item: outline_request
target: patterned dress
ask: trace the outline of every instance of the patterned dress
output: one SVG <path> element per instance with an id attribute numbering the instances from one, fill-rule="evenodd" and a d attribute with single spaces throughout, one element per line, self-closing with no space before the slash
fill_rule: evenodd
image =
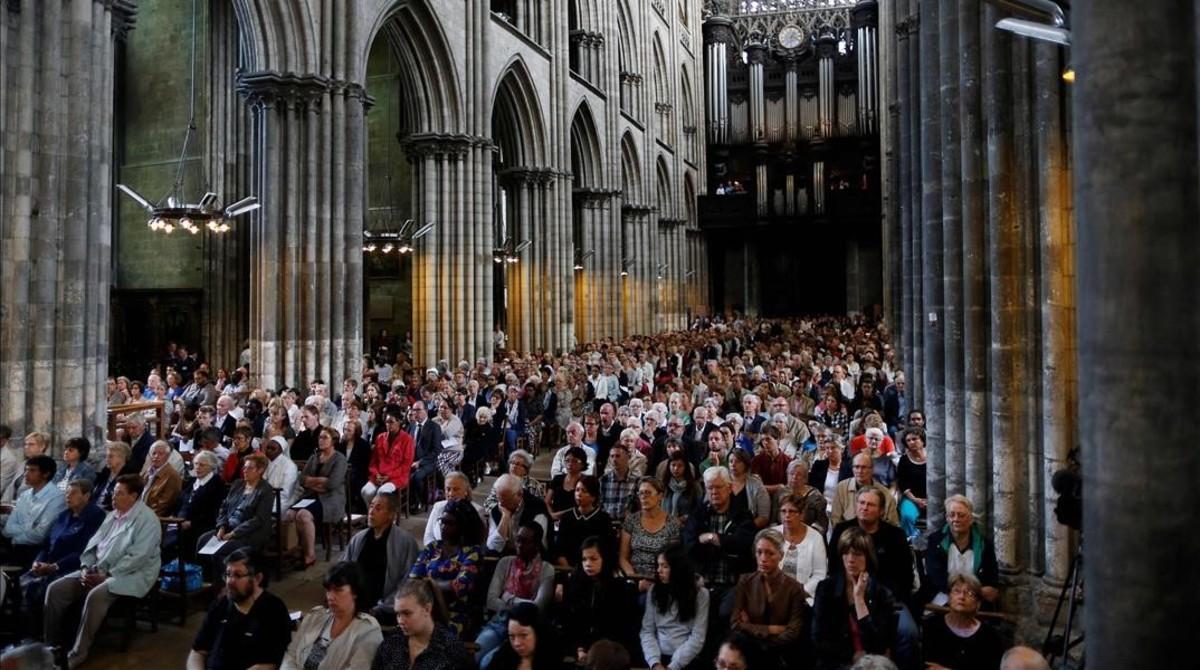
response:
<path id="1" fill-rule="evenodd" d="M 446 604 L 451 625 L 460 637 L 469 620 L 469 607 L 468 598 L 477 576 L 482 558 L 481 546 L 476 545 L 459 547 L 457 551 L 447 556 L 443 556 L 444 540 L 436 540 L 425 547 L 420 553 L 409 574 L 409 578 L 421 578 L 428 577 L 439 583 L 449 581 L 451 585 Z"/>
<path id="2" fill-rule="evenodd" d="M 681 538 L 681 528 L 676 518 L 668 513 L 666 524 L 658 531 L 652 534 L 646 530 L 641 522 L 641 512 L 635 512 L 626 519 L 623 530 L 630 534 L 630 562 L 638 575 L 654 575 L 657 567 L 657 555 L 670 545 L 679 543 Z"/>

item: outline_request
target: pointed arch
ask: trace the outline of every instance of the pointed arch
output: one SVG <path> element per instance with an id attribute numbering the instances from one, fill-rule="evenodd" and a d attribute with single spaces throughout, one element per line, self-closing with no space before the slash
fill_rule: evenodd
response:
<path id="1" fill-rule="evenodd" d="M 603 156 L 594 118 L 586 98 L 579 105 L 574 115 L 570 131 L 571 151 L 571 166 L 575 188 L 598 188 L 602 182 Z"/>
<path id="2" fill-rule="evenodd" d="M 697 229 L 697 204 L 695 184 L 693 173 L 690 170 L 685 172 L 684 179 L 684 217 L 686 221 L 686 227 L 690 229 Z"/>
<path id="3" fill-rule="evenodd" d="M 636 143 L 631 132 L 627 130 L 622 137 L 621 144 L 622 186 L 623 199 L 626 204 L 639 204 L 643 203 L 641 165 Z"/>
<path id="4" fill-rule="evenodd" d="M 679 96 L 681 119 L 682 124 L 686 127 L 696 125 L 694 113 L 694 101 L 692 93 L 691 79 L 686 64 L 681 65 L 681 72 Z"/>
<path id="5" fill-rule="evenodd" d="M 658 210 L 658 215 L 660 219 L 669 219 L 673 218 L 674 209 L 671 194 L 671 186 L 670 171 L 667 162 L 663 156 L 659 155 L 656 162 L 656 183 L 657 187 L 656 196 L 656 203 Z"/>
<path id="6" fill-rule="evenodd" d="M 362 70 L 358 77 L 365 82 L 365 68 L 371 45 L 381 36 L 387 39 L 389 48 L 400 67 L 402 90 L 408 93 L 401 100 L 408 133 L 464 133 L 464 106 L 455 63 L 442 25 L 428 4 L 428 0 L 411 0 L 395 4 L 380 15 L 370 29 L 371 39 L 366 41 L 360 61 Z"/>
<path id="7" fill-rule="evenodd" d="M 500 150 L 499 165 L 503 168 L 523 166 L 541 166 L 546 164 L 546 150 L 545 127 L 536 88 L 527 67 L 519 55 L 511 60 L 497 84 L 492 99 L 491 113 L 493 138 Z"/>
<path id="8" fill-rule="evenodd" d="M 242 43 L 247 52 L 247 72 L 268 70 L 283 73 L 314 73 L 322 71 L 317 51 L 318 34 L 308 3 L 304 0 L 235 0 L 234 6 L 242 36 Z"/>
<path id="9" fill-rule="evenodd" d="M 633 57 L 633 46 L 636 42 L 636 28 L 628 4 L 628 0 L 618 0 L 618 52 L 620 73 L 636 73 Z"/>
<path id="10" fill-rule="evenodd" d="M 670 99 L 669 83 L 667 77 L 668 68 L 661 34 L 656 31 L 654 35 L 653 43 L 655 103 L 669 103 Z"/>

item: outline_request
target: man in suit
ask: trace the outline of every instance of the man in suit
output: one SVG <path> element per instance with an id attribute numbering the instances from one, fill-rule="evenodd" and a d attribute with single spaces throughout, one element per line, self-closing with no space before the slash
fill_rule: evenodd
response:
<path id="1" fill-rule="evenodd" d="M 81 570 L 74 571 L 53 582 L 47 589 L 44 616 L 44 628 L 47 644 L 68 646 L 67 666 L 75 669 L 86 660 L 94 636 L 103 622 L 109 608 L 119 595 L 141 599 L 148 593 L 157 579 L 161 565 L 160 547 L 161 535 L 160 523 L 152 510 L 139 500 L 144 487 L 139 475 L 131 474 L 118 477 L 112 500 L 113 508 L 86 546 L 80 558 Z M 79 627 L 75 632 L 64 630 L 62 624 L 67 618 L 67 612 L 81 600 L 83 604 Z"/>
<path id="2" fill-rule="evenodd" d="M 686 452 L 691 463 L 697 464 L 707 456 L 708 444 L 708 436 L 715 427 L 709 420 L 708 408 L 704 406 L 697 406 L 693 411 L 693 423 L 685 429 L 684 440 Z"/>
<path id="3" fill-rule="evenodd" d="M 135 412 L 125 417 L 125 430 L 131 441 L 131 455 L 130 460 L 135 472 L 141 472 L 149 455 L 150 449 L 155 441 L 155 437 L 146 430 L 144 418 L 140 412 Z"/>
<path id="4" fill-rule="evenodd" d="M 144 503 L 160 516 L 167 516 L 174 511 L 181 494 L 182 486 L 181 476 L 168 462 L 171 449 L 170 445 L 163 441 L 157 441 L 151 448 L 149 460 L 143 474 L 145 485 Z"/>
<path id="5" fill-rule="evenodd" d="M 442 449 L 443 436 L 440 426 L 435 422 L 430 420 L 424 402 L 418 401 L 411 406 L 411 423 L 408 431 L 415 443 L 414 458 L 411 469 L 410 484 L 414 496 L 410 500 L 415 501 L 417 505 L 424 506 L 429 502 L 427 498 L 431 490 L 426 487 L 426 480 L 437 473 L 437 461 Z"/>
<path id="6" fill-rule="evenodd" d="M 623 427 L 616 420 L 616 412 L 614 404 L 609 401 L 600 406 L 599 415 L 599 425 L 597 429 L 597 454 L 596 461 L 597 473 L 602 473 L 606 470 L 609 452 L 618 441 Z"/>

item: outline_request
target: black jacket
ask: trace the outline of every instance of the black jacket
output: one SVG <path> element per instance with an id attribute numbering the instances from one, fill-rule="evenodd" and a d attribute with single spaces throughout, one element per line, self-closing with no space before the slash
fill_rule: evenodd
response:
<path id="1" fill-rule="evenodd" d="M 814 460 L 811 466 L 808 481 L 809 485 L 819 490 L 824 491 L 825 481 L 829 467 L 829 461 L 825 459 Z M 838 477 L 839 482 L 853 477 L 852 464 L 852 460 L 847 456 L 843 455 Z"/>
<path id="2" fill-rule="evenodd" d="M 820 582 L 816 590 L 811 632 L 817 658 L 817 669 L 839 669 L 852 664 L 855 650 L 851 636 L 849 621 L 852 610 L 846 599 L 846 580 L 844 574 L 839 573 Z M 860 638 L 865 651 L 871 654 L 884 654 L 895 637 L 896 629 L 895 601 L 890 591 L 876 579 L 872 577 L 867 588 L 866 600 L 870 616 L 857 620 Z"/>
<path id="3" fill-rule="evenodd" d="M 730 505 L 729 513 L 730 519 L 723 529 L 716 531 L 720 539 L 719 547 L 699 542 L 699 537 L 703 534 L 710 532 L 713 510 L 710 504 L 705 503 L 696 506 L 688 517 L 683 534 L 684 545 L 698 570 L 702 571 L 701 566 L 720 560 L 728 561 L 730 573 L 736 577 L 737 573 L 749 572 L 755 569 L 752 545 L 757 530 L 748 510 Z"/>
<path id="4" fill-rule="evenodd" d="M 197 536 L 214 528 L 216 523 L 216 519 L 226 495 L 226 485 L 218 473 L 213 473 L 212 478 L 197 490 L 193 489 L 194 478 L 190 478 L 184 483 L 181 495 L 181 505 L 178 516 L 191 521 L 193 532 Z"/>
<path id="5" fill-rule="evenodd" d="M 871 534 L 875 549 L 878 565 L 876 575 L 898 601 L 907 603 L 912 592 L 913 574 L 913 555 L 903 531 L 898 527 L 881 520 L 875 533 Z M 828 553 L 830 565 L 829 575 L 842 574 L 843 570 L 842 562 L 836 549 L 840 536 L 845 530 L 858 524 L 857 519 L 850 519 L 835 526 L 831 536 Z"/>

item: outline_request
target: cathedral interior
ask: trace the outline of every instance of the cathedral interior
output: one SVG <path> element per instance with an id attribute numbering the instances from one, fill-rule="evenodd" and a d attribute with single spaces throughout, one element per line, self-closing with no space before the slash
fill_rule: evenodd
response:
<path id="1" fill-rule="evenodd" d="M 754 423 L 726 382 L 735 375 L 784 386 L 778 397 L 813 400 L 785 421 L 843 427 L 824 415 L 825 385 L 849 371 L 851 394 L 869 365 L 886 415 L 890 396 L 906 411 L 883 426 L 900 452 L 910 409 L 923 415 L 921 534 L 908 538 L 921 565 L 929 534 L 953 527 L 946 510 L 965 495 L 981 542 L 993 551 L 1000 595 L 984 607 L 1007 644 L 1032 646 L 1058 667 L 1191 668 L 1177 644 L 1200 620 L 1191 598 L 1200 536 L 1181 507 L 1200 478 L 1189 427 L 1200 385 L 1200 0 L 1148 3 L 1033 0 L 5 0 L 0 6 L 0 407 L 6 482 L 25 475 L 24 435 L 45 435 L 45 454 L 62 463 L 69 439 L 88 438 L 97 471 L 133 412 L 162 418 L 153 435 L 165 441 L 183 420 L 147 386 L 166 350 L 189 349 L 181 394 L 195 367 L 237 374 L 236 415 L 261 390 L 260 413 L 290 390 L 381 381 L 387 407 L 450 399 L 471 380 L 486 394 L 533 375 L 540 403 L 547 383 L 579 369 L 589 408 L 518 439 L 550 443 L 608 400 L 601 361 L 633 389 L 629 370 L 672 371 L 666 395 L 647 380 L 645 407 L 683 392 L 699 408 L 718 378 L 728 399 L 710 418 Z M 101 642 L 60 650 L 69 666 L 129 668 L 133 660 L 199 667 L 189 658 L 206 608 L 184 603 L 180 624 L 136 630 L 129 655 Z M 770 627 L 760 667 L 851 667 L 823 659 L 816 607 L 799 642 Z M 320 604 L 321 578 L 310 571 L 272 580 L 291 611 Z M 901 668 L 926 667 L 904 643 L 903 622 L 885 653 Z M 3 554 L 11 598 L 0 597 L 5 614 L 21 613 L 21 574 Z M 1078 494 L 1085 482 L 1081 522 L 1063 522 L 1063 498 Z M 741 667 L 715 639 L 703 667 Z M 362 423 L 387 447 L 383 403 Z M 547 475 L 560 440 L 534 454 L 539 479 Z M 624 665 L 589 667 L 657 667 L 642 645 Z M 469 482 L 481 504 L 498 472 Z M 119 379 L 146 392 L 113 402 Z M 400 526 L 419 535 L 427 517 L 406 514 Z M 914 607 L 925 631 L 942 612 Z M 0 624 L 0 643 L 25 638 Z M 20 507 L 19 484 L 0 503 Z"/>

